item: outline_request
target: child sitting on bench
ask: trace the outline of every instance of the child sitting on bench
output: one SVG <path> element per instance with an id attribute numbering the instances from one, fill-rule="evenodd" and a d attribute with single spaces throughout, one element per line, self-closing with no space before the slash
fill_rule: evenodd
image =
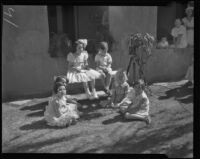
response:
<path id="1" fill-rule="evenodd" d="M 110 94 L 109 88 L 110 86 L 112 75 L 112 69 L 111 67 L 112 63 L 112 59 L 111 55 L 107 52 L 108 50 L 108 44 L 105 42 L 101 42 L 99 45 L 99 49 L 98 47 L 99 52 L 98 53 L 95 57 L 96 66 L 96 70 L 101 74 L 101 77 L 105 91 L 108 94 Z"/>

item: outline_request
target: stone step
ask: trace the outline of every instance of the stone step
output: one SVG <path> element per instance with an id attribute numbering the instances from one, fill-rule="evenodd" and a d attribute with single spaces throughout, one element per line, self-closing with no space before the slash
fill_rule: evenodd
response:
<path id="1" fill-rule="evenodd" d="M 83 100 L 89 99 L 88 98 L 86 93 L 81 93 L 79 94 L 67 95 L 67 97 L 72 98 L 74 98 L 78 100 L 78 101 Z M 100 97 L 107 97 L 107 94 L 103 91 L 97 91 L 97 95 Z"/>

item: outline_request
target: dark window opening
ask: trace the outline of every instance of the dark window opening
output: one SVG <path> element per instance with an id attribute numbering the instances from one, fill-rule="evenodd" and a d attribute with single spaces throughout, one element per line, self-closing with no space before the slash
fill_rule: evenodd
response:
<path id="1" fill-rule="evenodd" d="M 74 6 L 48 6 L 48 11 L 49 31 L 49 40 L 50 38 L 49 47 L 49 53 L 51 57 L 66 57 L 69 52 L 71 51 L 72 47 L 72 42 L 74 42 L 75 38 L 75 21 L 74 10 Z"/>
<path id="2" fill-rule="evenodd" d="M 175 19 L 180 18 L 182 21 L 182 18 L 186 16 L 185 14 L 185 10 L 187 6 L 187 3 L 183 2 L 185 3 L 178 2 L 180 3 L 175 2 L 173 3 L 169 3 L 169 5 L 167 6 L 158 6 L 157 17 L 157 38 L 158 42 L 162 37 L 167 37 L 168 40 L 171 45 L 173 41 L 173 37 L 171 35 L 171 31 L 174 26 Z"/>

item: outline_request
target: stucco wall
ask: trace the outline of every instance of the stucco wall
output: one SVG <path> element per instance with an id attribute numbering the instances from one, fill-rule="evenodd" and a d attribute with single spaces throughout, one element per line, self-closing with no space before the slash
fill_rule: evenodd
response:
<path id="1" fill-rule="evenodd" d="M 66 59 L 62 58 L 51 58 L 48 53 L 49 39 L 49 35 L 47 11 L 47 6 L 3 6 L 3 11 L 7 11 L 8 7 L 15 9 L 11 17 L 4 14 L 3 17 L 15 23 L 18 27 L 14 26 L 3 19 L 2 53 L 2 87 L 3 99 L 8 98 L 16 98 L 24 96 L 25 97 L 32 95 L 41 97 L 44 95 L 50 95 L 52 87 L 54 75 L 62 75 L 66 74 L 67 67 L 66 64 Z M 116 69 L 121 67 L 126 68 L 128 64 L 129 59 L 127 43 L 127 39 L 126 38 L 129 33 L 142 32 L 148 32 L 156 36 L 156 7 L 122 7 L 109 7 L 109 14 L 110 30 L 115 40 L 115 43 L 111 54 L 113 58 L 113 68 Z M 193 51 L 192 49 L 185 49 L 175 50 L 153 50 L 154 54 L 147 65 L 146 72 L 147 78 L 149 82 L 160 81 L 174 80 L 177 79 L 182 78 L 191 62 Z M 90 57 L 89 60 L 93 65 L 94 62 L 94 57 Z M 77 85 L 76 88 L 80 89 L 81 85 Z M 75 86 L 68 89 L 74 90 Z"/>
<path id="2" fill-rule="evenodd" d="M 46 6 L 3 6 L 3 11 L 8 13 L 8 8 L 13 8 L 14 12 L 10 10 L 12 13 L 12 17 L 10 17 L 5 14 L 2 16 L 7 19 L 8 19 L 17 25 L 18 27 L 12 25 L 4 20 L 3 23 L 2 53 L 2 62 L 3 66 L 2 71 L 2 83 L 3 99 L 6 98 L 20 97 L 26 95 L 44 94 L 50 92 L 52 86 L 53 76 L 57 74 L 64 74 L 66 71 L 65 59 L 50 58 L 48 53 L 49 39 L 48 23 L 47 10 Z"/>
<path id="3" fill-rule="evenodd" d="M 146 77 L 149 82 L 157 82 L 162 81 L 160 82 L 174 81 L 182 79 L 184 77 L 189 66 L 192 62 L 192 58 L 194 53 L 194 49 L 192 48 L 188 48 L 186 49 L 162 49 L 160 50 L 156 49 L 152 50 L 153 55 L 152 56 L 149 60 L 145 68 Z"/>

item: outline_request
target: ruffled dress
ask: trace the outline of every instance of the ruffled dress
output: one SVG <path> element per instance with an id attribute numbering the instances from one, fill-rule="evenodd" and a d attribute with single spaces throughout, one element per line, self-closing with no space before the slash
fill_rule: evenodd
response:
<path id="1" fill-rule="evenodd" d="M 100 78 L 101 74 L 93 69 L 89 68 L 86 69 L 85 67 L 86 63 L 87 65 L 88 53 L 85 51 L 78 55 L 78 54 L 69 53 L 67 57 L 67 61 L 73 63 L 73 67 L 70 69 L 68 69 L 67 76 L 68 81 L 69 79 L 69 83 L 78 83 L 87 82 L 95 79 Z M 79 70 L 81 71 L 77 71 L 77 69 Z"/>
<path id="2" fill-rule="evenodd" d="M 77 109 L 77 104 L 73 103 L 70 103 L 70 99 L 69 101 L 66 97 L 64 97 L 61 99 L 60 100 L 57 96 L 53 96 L 49 101 L 48 106 L 47 104 L 46 109 L 44 113 L 44 117 L 47 122 L 48 125 L 52 126 L 56 126 L 63 127 L 71 124 L 74 119 L 78 119 L 79 117 Z"/>

